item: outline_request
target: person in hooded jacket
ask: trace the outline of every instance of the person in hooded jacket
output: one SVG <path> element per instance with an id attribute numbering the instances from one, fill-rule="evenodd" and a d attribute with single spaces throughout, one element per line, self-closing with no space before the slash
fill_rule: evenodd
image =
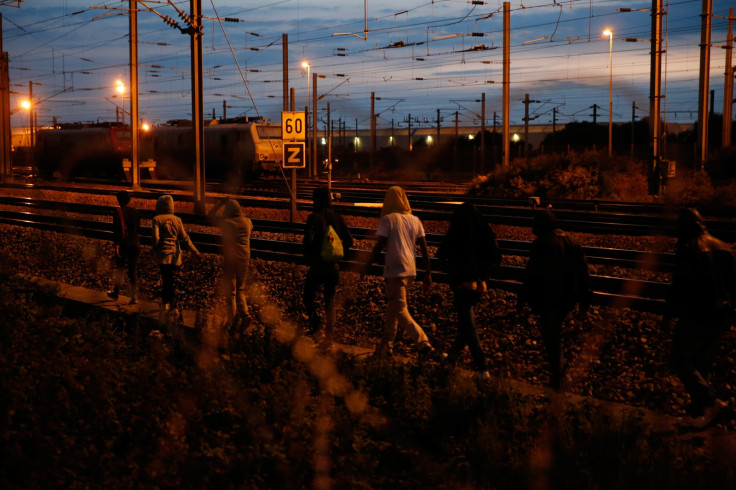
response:
<path id="1" fill-rule="evenodd" d="M 387 300 L 384 334 L 374 354 L 378 356 L 391 355 L 399 324 L 410 341 L 416 346 L 422 357 L 435 352 L 425 332 L 412 317 L 408 308 L 407 295 L 408 289 L 416 279 L 416 245 L 420 247 L 425 266 L 424 284 L 425 290 L 429 291 L 432 285 L 431 268 L 424 229 L 420 219 L 413 215 L 407 196 L 401 187 L 394 186 L 386 190 L 378 228 L 376 232 L 378 239 L 365 268 L 377 260 L 382 250 L 386 249 L 383 273 Z"/>
<path id="2" fill-rule="evenodd" d="M 501 263 L 501 253 L 497 243 L 496 234 L 480 213 L 474 204 L 466 202 L 457 207 L 453 213 L 448 230 L 436 255 L 445 262 L 450 287 L 453 292 L 454 306 L 458 321 L 456 337 L 448 354 L 448 360 L 454 364 L 460 356 L 464 348 L 468 346 L 479 376 L 484 379 L 491 378 L 487 368 L 486 358 L 480 343 L 475 322 L 475 308 L 487 289 L 486 281 L 490 278 L 493 268 Z"/>
<path id="3" fill-rule="evenodd" d="M 709 234 L 699 212 L 688 207 L 680 212 L 677 221 L 677 241 L 675 265 L 672 282 L 662 321 L 668 325 L 672 318 L 678 318 L 674 333 L 672 352 L 672 360 L 675 371 L 689 393 L 692 402 L 686 409 L 692 425 L 707 426 L 727 404 L 715 396 L 708 380 L 718 349 L 718 343 L 724 332 L 734 323 L 734 308 L 736 304 L 736 260 L 730 246 Z"/>
<path id="4" fill-rule="evenodd" d="M 156 214 L 152 220 L 152 233 L 154 258 L 159 265 L 162 283 L 162 289 L 161 294 L 163 310 L 179 315 L 177 308 L 175 282 L 176 276 L 182 263 L 182 243 L 190 250 L 199 256 L 199 252 L 192 242 L 185 230 L 182 220 L 174 214 L 174 202 L 171 195 L 161 195 L 157 201 L 155 210 Z"/>
<path id="5" fill-rule="evenodd" d="M 577 240 L 557 226 L 556 218 L 550 210 L 537 211 L 532 231 L 536 237 L 531 246 L 530 253 L 526 266 L 522 289 L 519 295 L 517 308 L 521 309 L 527 302 L 539 319 L 539 324 L 548 357 L 550 372 L 550 388 L 558 392 L 562 387 L 564 362 L 562 352 L 561 337 L 562 325 L 565 319 L 579 302 L 579 313 L 584 314 L 589 307 L 591 294 L 588 266 L 582 247 Z"/>
<path id="6" fill-rule="evenodd" d="M 134 208 L 129 206 L 131 197 L 128 191 L 122 189 L 116 196 L 119 205 L 113 215 L 113 233 L 115 248 L 115 270 L 113 276 L 113 289 L 107 292 L 110 298 L 117 300 L 120 292 L 125 274 L 127 271 L 130 293 L 130 304 L 137 304 L 137 265 L 140 252 L 139 230 L 140 224 L 140 213 Z"/>
<path id="7" fill-rule="evenodd" d="M 327 187 L 321 186 L 314 189 L 313 194 L 313 212 L 307 217 L 303 240 L 303 249 L 308 268 L 305 279 L 303 297 L 303 302 L 309 322 L 309 334 L 315 334 L 320 330 L 321 320 L 317 312 L 316 299 L 319 288 L 323 287 L 326 319 L 321 338 L 323 344 L 330 345 L 336 321 L 336 310 L 335 301 L 336 291 L 339 281 L 339 262 L 326 260 L 321 256 L 323 240 L 329 226 L 333 227 L 341 242 L 345 254 L 353 247 L 353 237 L 344 220 L 331 205 L 331 193 Z"/>
<path id="8" fill-rule="evenodd" d="M 250 239 L 252 228 L 252 221 L 243 215 L 240 205 L 236 200 L 224 197 L 211 208 L 208 214 L 210 221 L 221 229 L 223 262 L 222 289 L 221 293 L 228 301 L 227 312 L 228 321 L 231 325 L 237 316 L 245 317 L 249 314 L 246 295 L 246 289 L 250 260 Z"/>

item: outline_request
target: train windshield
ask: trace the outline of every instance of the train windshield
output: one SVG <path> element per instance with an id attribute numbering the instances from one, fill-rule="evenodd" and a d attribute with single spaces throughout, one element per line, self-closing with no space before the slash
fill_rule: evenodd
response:
<path id="1" fill-rule="evenodd" d="M 259 125 L 256 126 L 258 135 L 260 139 L 281 139 L 281 127 L 277 125 L 273 125 L 265 126 Z"/>

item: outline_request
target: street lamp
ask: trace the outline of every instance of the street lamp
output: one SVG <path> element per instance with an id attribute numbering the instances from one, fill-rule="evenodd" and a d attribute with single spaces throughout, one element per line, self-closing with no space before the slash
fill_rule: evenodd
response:
<path id="1" fill-rule="evenodd" d="M 610 64 L 609 73 L 609 108 L 608 137 L 608 157 L 611 158 L 612 156 L 612 70 L 613 72 L 612 63 L 612 47 L 613 31 L 610 29 L 606 29 L 602 34 L 609 37 L 609 66 Z"/>
<path id="2" fill-rule="evenodd" d="M 33 122 L 33 103 L 29 100 L 25 100 L 21 102 L 21 107 L 29 112 L 29 138 L 28 140 L 30 148 L 33 148 L 34 133 Z"/>
<path id="3" fill-rule="evenodd" d="M 124 126 L 124 120 L 125 112 L 124 108 L 125 90 L 125 86 L 123 82 L 117 79 L 116 84 L 116 91 L 121 94 L 122 104 L 122 114 L 121 121 Z"/>
<path id="4" fill-rule="evenodd" d="M 308 123 L 309 119 L 309 114 L 311 109 L 310 106 L 310 92 L 311 66 L 309 62 L 303 60 L 301 67 L 307 70 L 307 94 L 306 92 L 307 100 L 307 115 L 306 113 L 307 128 L 310 128 Z M 306 141 L 309 142 L 309 135 L 307 131 L 306 137 Z M 308 169 L 311 167 L 307 164 L 306 167 Z M 308 156 L 309 151 L 305 152 Z"/>

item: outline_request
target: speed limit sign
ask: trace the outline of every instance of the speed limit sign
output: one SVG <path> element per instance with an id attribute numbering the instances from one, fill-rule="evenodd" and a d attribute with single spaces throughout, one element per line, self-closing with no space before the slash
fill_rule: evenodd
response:
<path id="1" fill-rule="evenodd" d="M 301 141 L 305 140 L 305 112 L 300 112 L 282 111 L 282 139 L 286 141 L 294 141 L 296 140 Z"/>

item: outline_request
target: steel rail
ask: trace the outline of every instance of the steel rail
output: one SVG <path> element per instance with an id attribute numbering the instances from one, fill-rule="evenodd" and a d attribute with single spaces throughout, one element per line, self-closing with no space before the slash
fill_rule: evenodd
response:
<path id="1" fill-rule="evenodd" d="M 562 228 L 568 231 L 584 233 L 641 236 L 675 236 L 676 214 L 669 208 L 660 206 L 659 211 L 647 214 L 625 214 L 613 212 L 559 209 L 552 207 Z M 532 227 L 537 207 L 508 205 L 514 200 L 502 200 L 483 198 L 478 199 L 465 196 L 451 195 L 436 195 L 425 193 L 420 197 L 410 199 L 415 214 L 424 220 L 448 221 L 459 200 L 473 200 L 490 223 L 500 225 Z M 705 222 L 711 234 L 729 243 L 736 243 L 736 211 L 722 211 L 718 217 L 704 213 L 706 217 Z M 361 198 L 351 196 L 352 201 L 346 203 L 344 199 L 334 205 L 342 214 L 369 217 L 378 217 L 375 207 L 358 205 L 354 203 L 376 204 L 381 202 L 383 193 Z M 291 206 L 288 198 L 268 191 L 252 192 L 254 197 L 238 197 L 240 204 L 246 207 L 267 207 L 277 209 L 287 209 Z M 149 191 L 132 192 L 133 197 L 141 199 L 155 199 L 159 194 Z M 303 199 L 296 206 L 303 214 L 311 209 L 310 200 Z M 89 192 L 101 195 L 113 195 L 117 189 L 90 190 Z M 189 193 L 175 196 L 177 201 L 190 202 L 193 198 Z M 74 187 L 69 189 L 75 192 L 87 192 L 83 189 Z M 57 186 L 48 186 L 47 188 L 60 188 Z"/>
<path id="2" fill-rule="evenodd" d="M 661 313 L 669 288 L 669 283 L 639 280 L 596 275 L 591 275 L 591 285 L 594 292 L 593 299 L 594 304 L 628 308 Z M 0 212 L 0 223 L 81 236 L 102 240 L 113 240 L 112 223 L 93 220 L 33 214 L 29 212 L 5 212 Z M 298 241 L 284 241 L 251 238 L 251 257 L 265 260 L 304 264 L 302 244 Z M 502 265 L 496 268 L 493 279 L 489 282 L 491 287 L 514 292 L 519 292 L 525 271 L 523 267 Z M 371 252 L 367 250 L 351 250 L 348 259 L 341 262 L 340 267 L 345 270 L 375 275 L 383 274 L 380 265 L 372 265 L 363 271 L 363 266 Z M 201 252 L 220 254 L 221 250 L 219 234 L 212 233 L 190 232 L 190 237 Z M 443 263 L 432 257 L 431 265 L 435 282 L 447 282 Z M 144 245 L 151 245 L 151 227 L 141 227 L 141 240 Z M 417 267 L 421 274 L 421 265 L 418 260 Z"/>
<path id="3" fill-rule="evenodd" d="M 583 247 L 590 263 L 632 269 L 640 269 L 661 272 L 670 272 L 675 259 L 672 254 L 598 247 Z M 113 207 L 101 205 L 68 203 L 35 199 L 4 197 L 0 197 L 0 204 L 23 207 L 33 210 L 51 210 L 82 214 L 111 216 L 114 211 Z M 285 234 L 303 235 L 303 224 L 271 220 L 251 219 L 257 231 Z M 498 240 L 504 255 L 528 256 L 530 242 L 507 240 Z M 189 213 L 178 213 L 186 223 L 206 226 L 212 226 L 206 216 Z M 375 240 L 375 229 L 354 227 L 350 230 L 356 238 L 363 240 Z M 427 234 L 427 241 L 430 246 L 439 246 L 443 235 Z M 140 213 L 145 220 L 154 217 L 154 211 L 142 209 Z M 533 224 L 529 220 L 527 225 Z"/>

